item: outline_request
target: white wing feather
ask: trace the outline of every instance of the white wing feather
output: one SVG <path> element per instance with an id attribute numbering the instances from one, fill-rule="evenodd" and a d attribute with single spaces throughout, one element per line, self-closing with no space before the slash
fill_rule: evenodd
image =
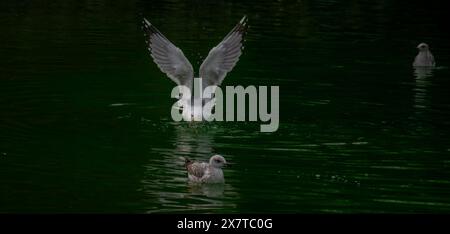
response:
<path id="1" fill-rule="evenodd" d="M 160 69 L 163 72 L 172 80 L 178 85 L 184 85 L 191 89 L 192 89 L 192 83 L 194 74 L 192 66 L 181 50 L 172 43 L 151 24 L 148 20 L 144 19 L 143 29 L 146 35 L 146 40 L 148 48 L 154 61 Z"/>
<path id="2" fill-rule="evenodd" d="M 227 73 L 231 71 L 239 59 L 242 52 L 242 48 L 243 38 L 247 29 L 247 18 L 245 15 L 241 20 L 225 38 L 215 47 L 211 49 L 208 55 L 201 65 L 200 68 L 200 76 L 202 80 L 203 89 L 207 87 L 212 85 L 219 86 L 227 74 Z"/>

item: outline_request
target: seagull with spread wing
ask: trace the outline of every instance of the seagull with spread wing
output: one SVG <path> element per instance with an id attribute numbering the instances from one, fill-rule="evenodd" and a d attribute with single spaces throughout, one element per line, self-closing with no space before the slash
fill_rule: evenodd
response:
<path id="1" fill-rule="evenodd" d="M 192 66 L 181 50 L 171 42 L 155 27 L 145 18 L 143 29 L 145 33 L 146 42 L 152 58 L 159 68 L 163 72 L 173 81 L 179 86 L 184 86 L 190 89 L 191 93 L 191 97 L 180 97 L 188 103 L 188 108 L 183 111 L 183 116 L 187 116 L 190 119 L 203 119 L 201 109 L 208 99 L 199 100 L 195 101 L 193 90 L 194 76 L 194 71 Z M 211 49 L 208 55 L 200 67 L 199 74 L 203 90 L 209 86 L 219 86 L 224 79 L 227 73 L 231 71 L 238 61 L 243 49 L 243 38 L 247 29 L 247 18 L 245 15 L 241 20 L 218 45 Z"/>

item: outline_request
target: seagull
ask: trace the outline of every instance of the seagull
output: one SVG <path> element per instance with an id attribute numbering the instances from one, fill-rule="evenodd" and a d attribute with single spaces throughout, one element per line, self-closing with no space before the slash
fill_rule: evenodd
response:
<path id="1" fill-rule="evenodd" d="M 143 24 L 143 28 L 148 49 L 153 60 L 162 72 L 164 73 L 179 86 L 184 86 L 190 89 L 191 93 L 191 97 L 181 97 L 188 107 L 183 112 L 183 119 L 203 119 L 201 108 L 211 99 L 204 98 L 196 101 L 194 100 L 199 97 L 194 97 L 193 87 L 194 75 L 194 71 L 192 66 L 181 50 L 171 42 L 154 26 L 144 17 Z M 243 49 L 243 39 L 247 29 L 247 18 L 245 15 L 240 21 L 217 46 L 213 47 L 206 58 L 201 65 L 199 71 L 202 87 L 204 89 L 209 86 L 218 86 L 221 84 L 228 72 L 232 70 L 238 61 Z"/>
<path id="2" fill-rule="evenodd" d="M 433 67 L 435 66 L 435 62 L 434 57 L 431 52 L 430 53 L 429 46 L 425 43 L 420 43 L 417 47 L 419 50 L 419 52 L 414 61 L 413 64 L 414 67 Z"/>
<path id="3" fill-rule="evenodd" d="M 228 164 L 227 163 L 224 157 L 219 155 L 215 155 L 210 158 L 209 163 L 205 162 L 194 162 L 189 159 L 183 157 L 179 157 L 185 161 L 184 165 L 188 173 L 188 178 L 190 182 L 199 183 L 205 183 L 209 184 L 220 183 L 225 183 L 223 172 L 221 168 Z"/>

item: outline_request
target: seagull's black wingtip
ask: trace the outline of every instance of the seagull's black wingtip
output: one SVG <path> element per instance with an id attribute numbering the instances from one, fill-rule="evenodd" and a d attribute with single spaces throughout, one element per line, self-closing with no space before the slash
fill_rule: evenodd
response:
<path id="1" fill-rule="evenodd" d="M 248 19 L 247 15 L 244 15 L 240 22 L 240 24 L 245 25 L 247 23 Z"/>
<path id="2" fill-rule="evenodd" d="M 144 25 L 149 26 L 151 26 L 151 23 L 145 18 L 143 18 L 143 21 Z"/>

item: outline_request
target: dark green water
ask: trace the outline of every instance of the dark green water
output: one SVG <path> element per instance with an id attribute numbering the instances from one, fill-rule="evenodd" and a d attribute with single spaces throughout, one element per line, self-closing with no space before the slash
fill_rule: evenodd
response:
<path id="1" fill-rule="evenodd" d="M 419 1 L 247 1 L 162 1 L 158 3 L 139 1 L 22 1 L 0 2 L 0 163 L 0 213 L 107 212 L 143 213 L 169 212 L 203 213 L 309 213 L 450 212 L 450 56 L 450 49 L 445 6 Z M 245 13 L 249 17 L 250 26 L 243 56 L 222 85 L 280 85 L 280 127 L 276 133 L 259 133 L 259 123 L 176 123 L 171 120 L 170 109 L 175 100 L 169 97 L 173 84 L 153 63 L 146 49 L 139 22 L 146 16 L 172 41 L 181 48 L 197 70 L 202 59 L 228 32 Z M 205 161 L 216 152 L 236 164 L 225 170 L 226 185 L 194 187 L 187 184 L 185 173 L 177 158 L 183 156 Z M 411 65 L 419 42 L 428 42 L 439 67 L 431 72 L 414 71 Z"/>

